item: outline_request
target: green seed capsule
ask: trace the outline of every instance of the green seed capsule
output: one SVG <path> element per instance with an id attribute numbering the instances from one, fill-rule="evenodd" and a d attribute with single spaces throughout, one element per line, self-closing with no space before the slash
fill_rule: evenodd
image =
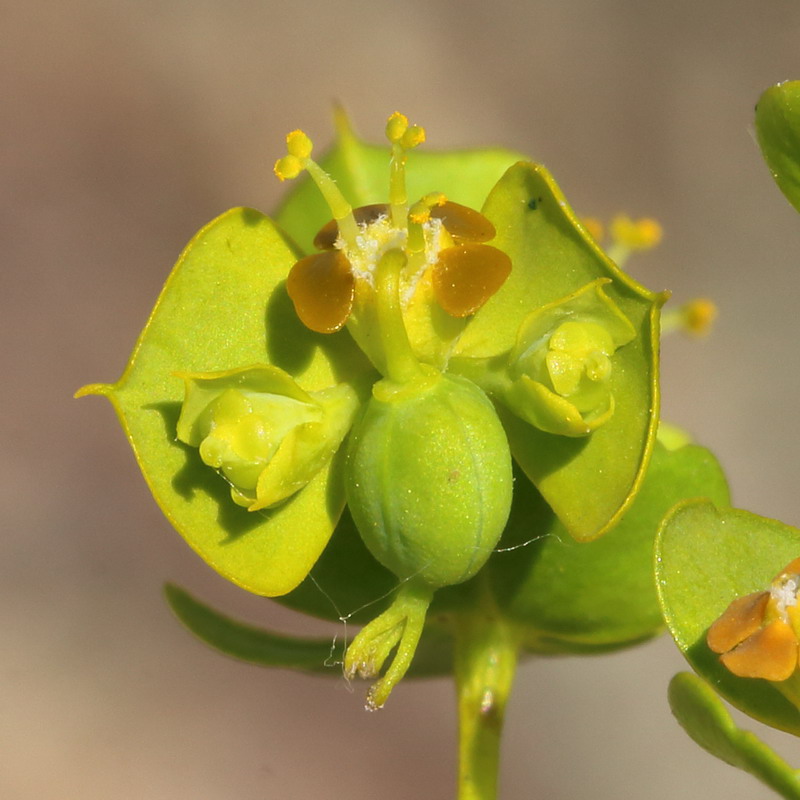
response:
<path id="1" fill-rule="evenodd" d="M 512 492 L 511 458 L 505 434 L 491 402 L 473 382 L 427 368 L 424 377 L 402 385 L 384 379 L 374 386 L 372 399 L 352 433 L 346 473 L 348 504 L 363 540 L 376 559 L 402 579 L 413 579 L 434 589 L 468 580 L 482 567 L 494 548 L 507 522 Z"/>

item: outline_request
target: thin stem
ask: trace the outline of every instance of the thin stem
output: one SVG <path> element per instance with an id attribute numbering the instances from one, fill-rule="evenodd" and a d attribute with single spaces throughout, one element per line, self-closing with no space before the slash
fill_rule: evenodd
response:
<path id="1" fill-rule="evenodd" d="M 458 695 L 459 725 L 459 757 L 458 800 L 494 800 L 497 796 L 497 784 L 500 748 L 505 708 L 514 678 L 518 656 L 518 641 L 511 626 L 499 613 L 492 597 L 483 597 L 470 613 L 460 618 L 456 632 L 455 670 Z"/>

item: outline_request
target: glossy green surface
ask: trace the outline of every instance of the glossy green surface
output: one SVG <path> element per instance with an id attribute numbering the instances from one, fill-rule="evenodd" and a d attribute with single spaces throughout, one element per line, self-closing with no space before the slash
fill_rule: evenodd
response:
<path id="1" fill-rule="evenodd" d="M 479 388 L 462 377 L 435 374 L 398 387 L 384 380 L 378 383 L 361 419 L 355 425 L 349 441 L 345 474 L 348 506 L 367 547 L 379 561 L 401 579 L 421 582 L 434 589 L 464 581 L 476 574 L 490 556 L 505 527 L 512 499 L 512 464 L 505 435 L 491 403 Z"/>
<path id="2" fill-rule="evenodd" d="M 717 509 L 708 499 L 681 503 L 665 520 L 658 535 L 656 573 L 658 590 L 665 619 L 674 639 L 694 669 L 724 697 L 744 712 L 769 725 L 800 735 L 800 712 L 768 681 L 736 677 L 726 669 L 706 644 L 706 634 L 710 626 L 736 598 L 767 589 L 775 575 L 800 554 L 800 531 L 776 521 L 735 509 Z"/>
<path id="3" fill-rule="evenodd" d="M 607 385 L 616 402 L 613 416 L 588 438 L 576 439 L 545 433 L 507 413 L 503 414 L 513 455 L 575 539 L 586 541 L 596 538 L 614 526 L 632 499 L 643 476 L 655 434 L 658 414 L 658 310 L 665 298 L 648 291 L 612 264 L 581 226 L 549 173 L 541 166 L 525 163 L 512 167 L 491 192 L 482 211 L 495 225 L 498 237 L 491 243 L 511 256 L 513 268 L 509 279 L 475 316 L 458 343 L 456 354 L 461 357 L 491 357 L 513 348 L 519 328 L 532 309 L 560 300 L 601 277 L 610 279 L 603 289 L 632 324 L 637 337 L 614 353 L 614 368 Z"/>
<path id="4" fill-rule="evenodd" d="M 591 652 L 631 645 L 662 631 L 663 623 L 653 575 L 654 541 L 661 519 L 674 504 L 688 496 L 706 494 L 721 503 L 729 502 L 726 480 L 715 458 L 707 449 L 692 445 L 671 452 L 657 444 L 640 492 L 620 523 L 599 540 L 587 543 L 575 542 L 534 491 L 518 479 L 515 489 L 515 500 L 507 533 L 501 542 L 501 548 L 524 544 L 517 549 L 495 554 L 490 564 L 493 585 L 500 607 L 512 620 L 522 626 L 528 650 L 548 652 Z"/>
<path id="5" fill-rule="evenodd" d="M 174 373 L 219 371 L 259 363 L 272 363 L 290 372 L 306 391 L 320 390 L 369 370 L 368 364 L 345 336 L 322 337 L 311 333 L 298 322 L 284 289 L 285 277 L 296 255 L 267 217 L 249 209 L 233 209 L 209 224 L 190 242 L 170 276 L 138 342 L 123 376 L 116 384 L 86 386 L 80 394 L 103 394 L 113 402 L 147 482 L 166 516 L 203 559 L 229 580 L 256 594 L 277 595 L 290 591 L 304 578 L 326 544 L 340 514 L 345 498 L 334 460 L 290 500 L 272 511 L 248 512 L 232 503 L 226 482 L 201 462 L 197 451 L 176 441 L 176 425 L 184 393 L 183 382 Z"/>

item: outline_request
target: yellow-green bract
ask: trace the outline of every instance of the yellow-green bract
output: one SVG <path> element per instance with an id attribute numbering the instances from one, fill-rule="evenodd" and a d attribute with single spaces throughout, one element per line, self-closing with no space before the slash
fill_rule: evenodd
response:
<path id="1" fill-rule="evenodd" d="M 764 157 L 776 182 L 786 197 L 796 210 L 800 211 L 800 81 L 788 81 L 778 84 L 765 91 L 759 100 L 756 109 L 755 121 L 758 140 Z"/>
<path id="2" fill-rule="evenodd" d="M 119 382 L 88 386 L 82 392 L 104 394 L 113 402 L 151 490 L 169 519 L 201 557 L 222 575 L 251 592 L 271 596 L 285 595 L 300 584 L 320 556 L 340 518 L 344 503 L 342 460 L 338 453 L 300 490 L 274 508 L 250 512 L 231 502 L 229 486 L 201 460 L 199 451 L 176 440 L 175 431 L 184 392 L 178 373 L 214 373 L 256 364 L 284 369 L 304 392 L 315 393 L 346 383 L 364 404 L 378 375 L 345 330 L 331 335 L 314 334 L 300 323 L 285 290 L 286 275 L 302 253 L 294 243 L 306 248 L 329 216 L 313 185 L 300 182 L 272 221 L 252 210 L 234 209 L 209 224 L 190 242 L 168 280 Z M 663 296 L 653 295 L 614 266 L 582 227 L 545 169 L 502 149 L 438 154 L 422 152 L 409 158 L 408 194 L 413 198 L 441 190 L 453 201 L 482 210 L 498 230 L 493 245 L 510 256 L 514 269 L 503 287 L 469 320 L 453 351 L 448 372 L 456 370 L 456 360 L 503 357 L 513 346 L 520 326 L 531 311 L 568 296 L 597 279 L 608 279 L 603 288 L 635 330 L 637 337 L 615 351 L 609 388 L 615 399 L 614 415 L 587 438 L 577 440 L 542 432 L 508 412 L 500 413 L 512 453 L 574 538 L 589 540 L 611 528 L 630 505 L 640 485 L 654 440 L 657 411 L 657 319 Z M 387 148 L 364 145 L 342 122 L 337 145 L 321 163 L 356 206 L 385 200 Z"/>

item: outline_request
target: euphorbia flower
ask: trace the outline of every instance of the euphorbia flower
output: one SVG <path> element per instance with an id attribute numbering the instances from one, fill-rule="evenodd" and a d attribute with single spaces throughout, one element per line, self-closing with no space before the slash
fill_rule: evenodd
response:
<path id="1" fill-rule="evenodd" d="M 409 125 L 405 116 L 395 113 L 388 120 L 386 132 L 392 147 L 389 204 L 373 204 L 353 209 L 332 179 L 311 159 L 312 141 L 299 130 L 287 135 L 288 154 L 276 162 L 275 173 L 283 180 L 297 177 L 303 169 L 308 171 L 328 203 L 334 218 L 317 233 L 314 244 L 323 251 L 303 258 L 294 265 L 287 279 L 287 290 L 303 323 L 313 331 L 332 334 L 347 323 L 350 333 L 380 372 L 386 372 L 385 342 L 375 336 L 383 291 L 378 284 L 378 264 L 385 253 L 397 249 L 405 259 L 399 274 L 398 297 L 404 326 L 415 356 L 440 368 L 445 366 L 450 346 L 465 324 L 456 320 L 474 314 L 501 286 L 511 271 L 510 257 L 485 242 L 495 237 L 494 225 L 477 211 L 447 200 L 442 193 L 430 193 L 409 207 L 405 182 L 406 152 L 425 140 L 424 129 Z"/>
<path id="2" fill-rule="evenodd" d="M 340 384 L 328 390 L 310 394 L 301 389 L 288 374 L 274 366 L 255 366 L 213 373 L 183 373 L 186 395 L 176 429 L 178 440 L 197 448 L 204 463 L 217 470 L 230 483 L 232 501 L 253 511 L 272 507 L 299 491 L 330 461 L 350 428 L 358 406 L 357 394 L 347 384 Z"/>
<path id="3" fill-rule="evenodd" d="M 419 156 L 419 179 L 408 178 L 419 200 L 409 204 L 406 177 L 407 154 L 425 139 L 423 130 L 394 113 L 387 123 L 389 181 L 388 202 L 373 189 L 387 164 L 385 150 L 365 147 L 344 126 L 338 152 L 318 165 L 311 157 L 311 140 L 295 130 L 274 170 L 284 180 L 308 172 L 329 208 L 325 211 L 308 185 L 300 185 L 277 216 L 289 236 L 257 212 L 235 209 L 200 231 L 173 273 L 120 382 L 81 390 L 108 395 L 114 402 L 154 493 L 177 528 L 212 567 L 246 589 L 267 596 L 287 595 L 307 577 L 335 528 L 354 520 L 368 550 L 401 581 L 392 604 L 355 638 L 345 660 L 347 673 L 375 677 L 396 646 L 393 663 L 370 697 L 380 706 L 410 664 L 435 590 L 472 579 L 482 568 L 503 532 L 511 501 L 512 455 L 571 535 L 580 540 L 594 539 L 615 525 L 638 491 L 655 435 L 657 414 L 656 351 L 658 309 L 666 296 L 651 294 L 610 262 L 571 212 L 546 169 L 502 154 Z M 499 162 L 506 171 L 478 211 L 476 193 L 488 191 L 487 165 Z M 292 240 L 308 247 L 313 240 L 317 253 L 300 253 Z M 346 498 L 351 512 L 339 523 Z"/>

